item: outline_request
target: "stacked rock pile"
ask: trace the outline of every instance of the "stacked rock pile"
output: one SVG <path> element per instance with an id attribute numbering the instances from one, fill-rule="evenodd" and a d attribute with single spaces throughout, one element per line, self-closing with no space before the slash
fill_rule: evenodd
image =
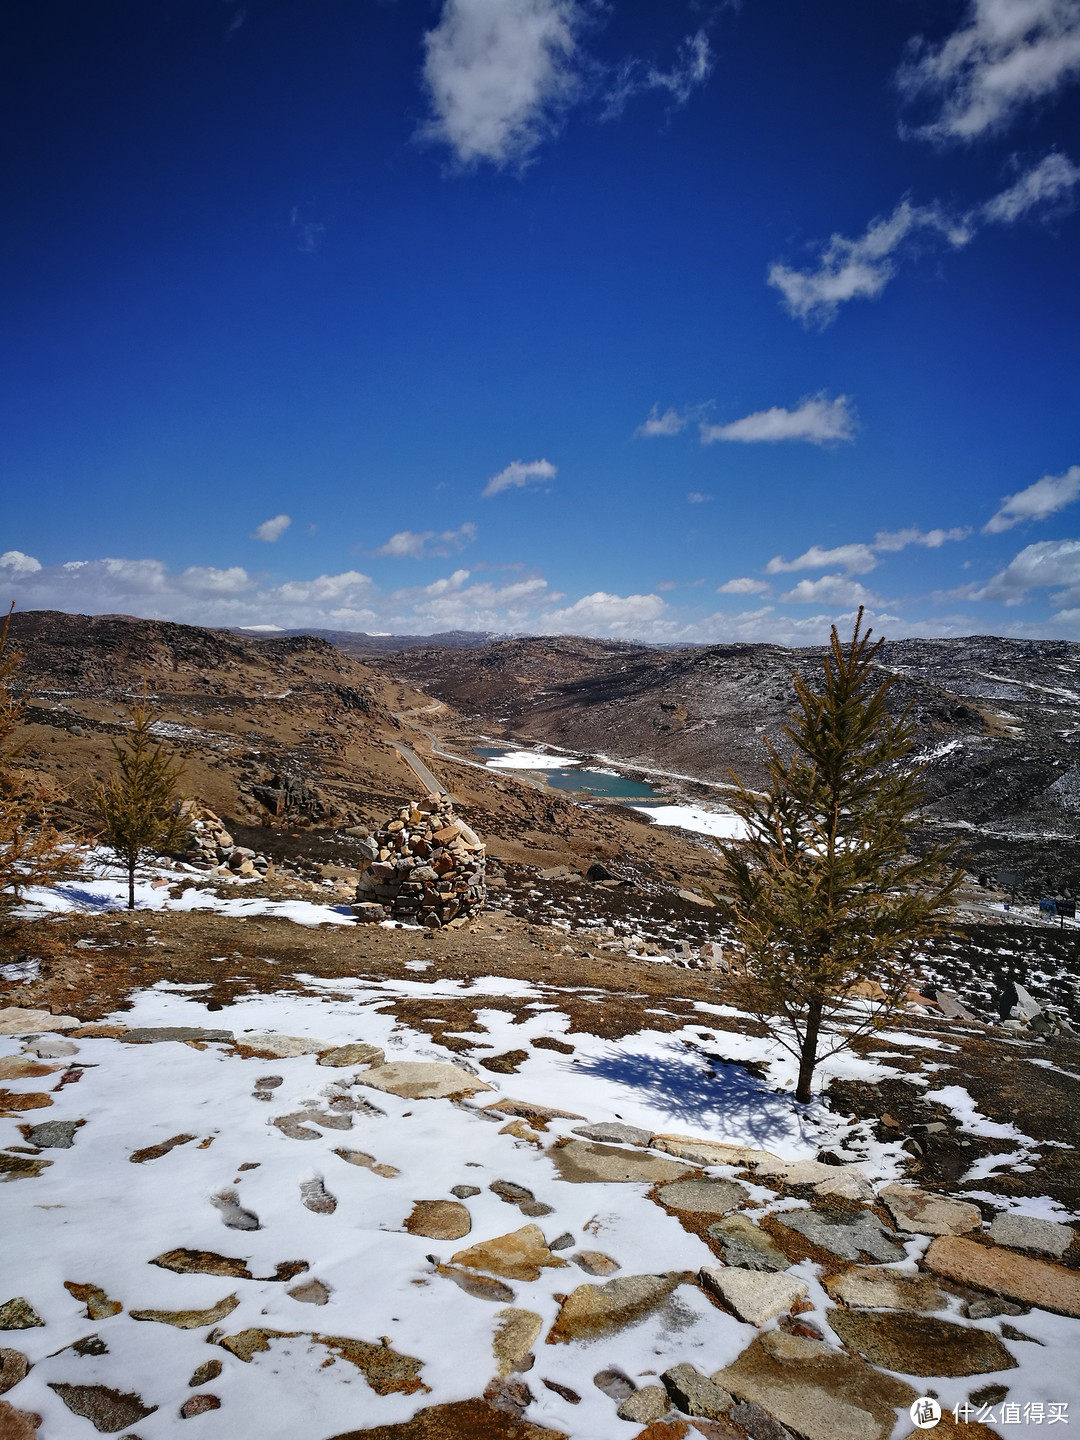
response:
<path id="1" fill-rule="evenodd" d="M 362 873 L 356 888 L 357 903 L 352 908 L 358 920 L 372 922 L 390 919 L 422 924 L 431 929 L 460 924 L 481 910 L 485 900 L 486 847 L 466 823 L 455 817 L 450 800 L 430 793 L 422 802 L 406 806 L 360 844 Z"/>
<path id="2" fill-rule="evenodd" d="M 180 813 L 189 817 L 188 846 L 182 857 L 186 863 L 198 869 L 219 871 L 246 876 L 266 874 L 269 868 L 268 858 L 245 847 L 236 845 L 219 817 L 207 806 L 196 800 L 184 800 L 180 806 Z"/>

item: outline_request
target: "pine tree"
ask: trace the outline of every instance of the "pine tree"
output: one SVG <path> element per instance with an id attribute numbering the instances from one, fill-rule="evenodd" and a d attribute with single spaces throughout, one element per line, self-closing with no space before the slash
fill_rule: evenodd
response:
<path id="1" fill-rule="evenodd" d="M 845 649 L 833 627 L 820 695 L 794 674 L 796 706 L 783 732 L 794 748 L 787 762 L 769 745 L 769 790 L 761 795 L 741 785 L 731 807 L 747 824 L 748 838 L 727 848 L 731 894 L 723 906 L 735 959 L 745 973 L 743 999 L 799 1062 L 796 1100 L 809 1103 L 816 1063 L 887 1020 L 904 999 L 922 942 L 949 929 L 948 910 L 963 872 L 951 870 L 952 847 L 935 846 L 913 855 L 909 838 L 916 811 L 923 799 L 919 769 L 908 762 L 916 733 L 906 710 L 898 720 L 888 714 L 887 697 L 896 677 L 886 677 L 875 686 L 874 663 L 883 642 L 862 629 L 861 607 L 851 642 Z"/>
<path id="2" fill-rule="evenodd" d="M 103 840 L 126 868 L 128 877 L 128 909 L 135 909 L 135 872 L 139 858 L 145 851 L 174 852 L 183 848 L 191 823 L 178 802 L 177 787 L 183 772 L 183 763 L 177 759 L 171 746 L 153 736 L 155 717 L 144 692 L 143 697 L 132 706 L 130 731 L 122 742 L 113 742 L 117 768 L 105 783 L 94 787 L 95 804 L 103 824 Z"/>
<path id="3" fill-rule="evenodd" d="M 25 744 L 16 737 L 26 718 L 26 703 L 15 691 L 15 675 L 21 655 L 7 648 L 8 629 L 14 602 L 0 629 L 0 912 L 9 912 L 17 906 L 24 891 L 31 886 L 50 885 L 78 871 L 82 858 L 79 847 L 69 839 L 62 838 L 48 819 L 44 792 L 16 764 Z"/>

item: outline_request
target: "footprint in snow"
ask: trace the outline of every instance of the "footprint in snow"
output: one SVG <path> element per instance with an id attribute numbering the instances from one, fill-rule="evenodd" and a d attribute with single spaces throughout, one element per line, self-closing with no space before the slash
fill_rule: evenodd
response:
<path id="1" fill-rule="evenodd" d="M 242 1207 L 234 1191 L 226 1191 L 210 1198 L 211 1202 L 221 1213 L 223 1222 L 226 1227 L 239 1230 L 257 1230 L 261 1228 L 258 1218 L 253 1212 Z"/>
<path id="2" fill-rule="evenodd" d="M 317 1176 L 300 1183 L 302 1203 L 310 1210 L 319 1214 L 333 1214 L 337 1207 L 337 1199 L 326 1190 L 321 1177 Z"/>

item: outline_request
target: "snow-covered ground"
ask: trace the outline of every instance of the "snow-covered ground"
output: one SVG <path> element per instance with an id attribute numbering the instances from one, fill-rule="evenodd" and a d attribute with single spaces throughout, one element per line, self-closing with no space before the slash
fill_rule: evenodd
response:
<path id="1" fill-rule="evenodd" d="M 745 824 L 739 817 L 728 812 L 718 812 L 691 805 L 672 804 L 650 806 L 634 804 L 633 808 L 650 817 L 654 823 L 664 826 L 677 827 L 694 832 L 721 838 L 734 839 L 744 838 L 747 833 Z"/>
<path id="2" fill-rule="evenodd" d="M 673 1033 L 643 1032 L 612 1043 L 575 1032 L 573 1056 L 532 1047 L 538 1038 L 566 1041 L 569 1021 L 558 1005 L 558 988 L 493 977 L 377 982 L 304 978 L 309 994 L 252 995 L 208 1016 L 197 987 L 160 983 L 114 1019 L 126 1026 L 227 1026 L 240 1043 L 267 1032 L 307 1038 L 316 1049 L 363 1040 L 383 1047 L 387 1061 L 448 1062 L 447 1051 L 383 1011 L 395 997 L 463 997 L 478 1008 L 475 1056 L 526 1050 L 517 1075 L 495 1074 L 455 1055 L 452 1061 L 491 1088 L 465 1101 L 402 1098 L 365 1084 L 366 1069 L 319 1066 L 314 1053 L 287 1059 L 243 1059 L 224 1042 L 130 1044 L 113 1037 L 61 1041 L 52 1074 L 4 1080 L 9 1091 L 46 1093 L 51 1104 L 0 1118 L 0 1143 L 21 1145 L 20 1124 L 80 1121 L 71 1149 L 44 1148 L 48 1169 L 3 1191 L 6 1243 L 0 1255 L 0 1302 L 23 1296 L 46 1324 L 4 1336 L 28 1355 L 34 1368 L 5 1398 L 42 1415 L 48 1440 L 90 1440 L 92 1422 L 72 1415 L 50 1384 L 105 1385 L 158 1407 L 130 1429 L 146 1440 L 175 1435 L 193 1372 L 208 1359 L 221 1360 L 223 1373 L 197 1388 L 221 1398 L 221 1408 L 199 1418 L 207 1440 L 322 1440 L 340 1432 L 407 1419 L 421 1406 L 480 1395 L 496 1371 L 491 1344 L 508 1306 L 540 1316 L 527 1418 L 585 1440 L 612 1440 L 631 1432 L 591 1377 L 616 1366 L 646 1385 L 671 1364 L 688 1361 L 706 1375 L 733 1361 L 758 1333 L 686 1284 L 640 1322 L 589 1342 L 545 1344 L 564 1294 L 593 1281 L 571 1258 L 583 1250 L 602 1251 L 627 1276 L 696 1269 L 716 1262 L 706 1245 L 647 1197 L 648 1184 L 562 1180 L 550 1148 L 582 1124 L 614 1121 L 772 1151 L 788 1160 L 811 1158 L 821 1146 L 845 1143 L 875 1185 L 899 1176 L 905 1156 L 822 1106 L 798 1107 L 790 1097 L 791 1061 L 770 1039 L 724 1033 L 724 1056 L 768 1064 L 767 1082 L 731 1064 L 715 1074 L 699 1043 L 731 1008 L 701 1004 L 700 1021 Z M 537 1223 L 547 1242 L 574 1237 L 533 1280 L 511 1279 L 498 1303 L 464 1292 L 431 1261 Z M 1004 1377 L 1016 1399 L 1080 1402 L 1074 1366 L 1080 1323 L 1034 1310 L 1019 1325 L 1041 1343 L 1012 1344 L 1019 1366 Z M 419 1362 L 424 1392 L 376 1394 L 356 1367 L 311 1335 L 384 1343 Z M 447 1199 L 464 1184 L 471 1228 L 467 1238 L 445 1241 L 409 1233 L 404 1226 L 417 1201 Z M 174 1273 L 150 1262 L 179 1247 L 241 1259 L 255 1279 Z M 534 1134 L 506 1113 L 482 1108 L 505 1098 L 574 1112 Z M 186 1328 L 132 1317 L 131 1310 L 208 1310 L 233 1298 L 230 1314 Z M 876 1079 L 898 1075 L 885 1059 L 837 1055 L 823 1074 Z M 63 1282 L 98 1285 L 124 1311 L 92 1322 Z M 834 1347 L 819 1269 L 806 1260 L 787 1273 L 808 1284 L 814 1319 Z M 215 1342 L 261 1326 L 284 1334 L 247 1361 Z M 488 1188 L 500 1179 L 524 1187 L 551 1211 L 531 1220 Z M 920 1394 L 930 1382 L 944 1407 L 963 1401 L 981 1378 L 912 1380 Z M 747 1182 L 754 1218 L 806 1204 Z M 954 1086 L 947 1101 L 979 1133 L 984 1119 Z M 331 1213 L 315 1213 L 302 1202 L 315 1181 L 337 1203 Z M 485 993 L 525 1001 L 526 1019 L 482 1004 Z M 316 1279 L 330 1292 L 325 1305 L 306 1303 L 289 1292 Z M 192 1137 L 159 1157 L 132 1164 L 132 1153 L 179 1136 Z M 896 1269 L 911 1275 L 927 1237 L 910 1237 Z M 904 1051 L 941 1042 L 894 1031 L 880 1038 Z M 287 1283 L 269 1278 L 281 1262 L 303 1260 L 309 1268 Z M 32 1039 L 0 1038 L 0 1059 L 26 1054 Z M 292 1114 L 307 1135 L 288 1135 L 274 1121 Z M 577 1406 L 543 1385 L 546 1378 L 578 1393 Z M 259 1228 L 229 1228 L 239 1206 Z M 343 1159 L 340 1150 L 359 1152 L 380 1171 Z M 941 1316 L 958 1320 L 959 1301 L 950 1299 Z M 1026 1213 L 1050 1213 L 1037 1201 Z"/>

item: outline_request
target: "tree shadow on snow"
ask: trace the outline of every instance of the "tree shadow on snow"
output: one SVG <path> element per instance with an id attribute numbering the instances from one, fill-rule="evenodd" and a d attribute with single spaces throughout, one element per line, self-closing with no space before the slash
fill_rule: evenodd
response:
<path id="1" fill-rule="evenodd" d="M 764 1080 L 754 1077 L 736 1062 L 723 1063 L 710 1070 L 680 1047 L 672 1046 L 670 1057 L 613 1050 L 581 1061 L 572 1067 L 576 1074 L 588 1074 L 628 1089 L 635 1098 L 665 1110 L 673 1119 L 701 1127 L 712 1140 L 767 1148 L 788 1138 L 800 1127 L 790 1093 L 776 1094 Z"/>

